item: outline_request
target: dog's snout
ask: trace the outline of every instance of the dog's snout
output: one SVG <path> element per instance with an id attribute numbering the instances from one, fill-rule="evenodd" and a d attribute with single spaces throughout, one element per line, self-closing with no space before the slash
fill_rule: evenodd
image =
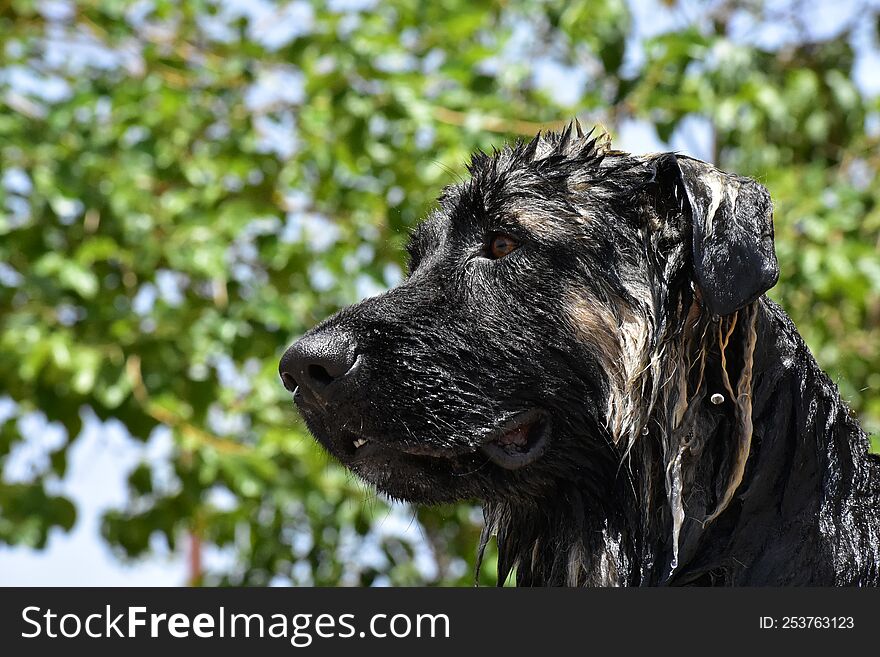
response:
<path id="1" fill-rule="evenodd" d="M 316 396 L 326 399 L 331 385 L 344 377 L 353 367 L 357 358 L 356 344 L 353 338 L 346 333 L 323 332 L 306 336 L 295 343 L 286 351 L 279 364 L 279 371 L 283 384 L 289 391 L 294 392 L 298 386 Z"/>

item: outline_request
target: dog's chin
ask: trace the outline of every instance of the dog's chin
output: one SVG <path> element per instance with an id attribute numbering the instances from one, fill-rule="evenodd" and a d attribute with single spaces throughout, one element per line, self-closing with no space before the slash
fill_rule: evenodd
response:
<path id="1" fill-rule="evenodd" d="M 463 450 L 460 454 L 452 451 L 410 448 L 406 451 L 377 439 L 351 435 L 344 432 L 334 432 L 330 435 L 313 430 L 313 434 L 321 445 L 344 466 L 360 478 L 391 498 L 419 504 L 439 504 L 455 502 L 476 497 L 477 472 L 486 464 L 486 457 L 476 450 Z"/>
<path id="2" fill-rule="evenodd" d="M 479 497 L 475 478 L 467 478 L 467 470 L 456 466 L 443 459 L 396 454 L 391 453 L 384 457 L 356 460 L 346 466 L 364 481 L 372 485 L 380 492 L 391 498 L 416 504 L 428 505 L 452 503 Z M 472 469 L 480 466 L 468 466 Z"/>

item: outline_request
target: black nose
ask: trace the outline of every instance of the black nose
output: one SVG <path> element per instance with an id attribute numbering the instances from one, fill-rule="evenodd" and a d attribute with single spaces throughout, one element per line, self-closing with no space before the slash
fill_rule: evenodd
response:
<path id="1" fill-rule="evenodd" d="M 279 371 L 283 384 L 289 391 L 294 392 L 298 386 L 318 397 L 326 399 L 331 385 L 346 375 L 353 367 L 357 358 L 356 343 L 349 334 L 325 331 L 316 334 L 308 335 L 293 344 L 284 354 L 279 365 Z"/>

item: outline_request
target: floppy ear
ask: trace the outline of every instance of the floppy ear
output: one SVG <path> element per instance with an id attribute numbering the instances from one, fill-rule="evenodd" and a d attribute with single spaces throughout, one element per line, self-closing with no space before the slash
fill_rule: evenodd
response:
<path id="1" fill-rule="evenodd" d="M 710 164 L 683 156 L 676 156 L 679 177 L 690 207 L 694 280 L 700 291 L 703 305 L 714 315 L 728 315 L 747 305 L 776 284 L 779 271 L 774 249 L 771 199 L 766 188 L 751 179 L 721 172 Z"/>

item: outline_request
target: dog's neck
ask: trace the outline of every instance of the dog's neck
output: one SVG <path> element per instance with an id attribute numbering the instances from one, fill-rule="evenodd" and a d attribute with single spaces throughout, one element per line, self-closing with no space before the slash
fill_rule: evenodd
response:
<path id="1" fill-rule="evenodd" d="M 504 583 L 510 573 L 515 570 L 517 586 L 617 586 L 633 584 L 633 573 L 638 564 L 636 546 L 625 522 L 610 505 L 598 514 L 592 505 L 596 499 L 574 486 L 559 491 L 558 498 L 541 505 L 519 505 L 503 502 L 485 505 L 486 530 L 483 539 L 485 543 L 491 530 L 497 535 L 499 584 Z"/>
<path id="2" fill-rule="evenodd" d="M 823 374 L 787 316 L 779 307 L 765 299 L 756 304 L 754 367 L 750 388 L 752 434 L 745 470 L 728 504 L 713 518 L 735 466 L 739 424 L 732 404 L 711 404 L 712 387 L 721 385 L 716 376 L 706 375 L 706 391 L 698 397 L 690 431 L 699 437 L 684 454 L 688 475 L 682 485 L 684 518 L 675 537 L 667 474 L 661 466 L 663 447 L 648 434 L 633 451 L 624 474 L 609 481 L 604 494 L 597 496 L 595 482 L 566 482 L 550 497 L 532 505 L 490 504 L 485 508 L 487 527 L 498 535 L 500 581 L 513 569 L 518 585 L 619 586 L 633 585 L 880 584 L 880 521 L 875 510 L 880 506 L 880 460 L 867 453 L 867 439 L 827 375 Z M 707 373 L 718 367 L 717 354 L 708 356 Z M 740 326 L 731 337 L 731 344 L 740 339 L 749 328 Z"/>

